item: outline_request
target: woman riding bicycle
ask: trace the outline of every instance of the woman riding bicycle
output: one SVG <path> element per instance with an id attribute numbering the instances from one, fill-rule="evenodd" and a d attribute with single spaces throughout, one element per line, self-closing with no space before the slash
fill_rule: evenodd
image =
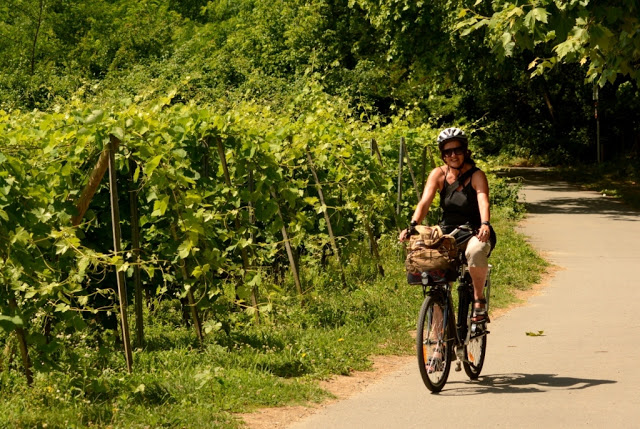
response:
<path id="1" fill-rule="evenodd" d="M 468 147 L 468 138 L 460 128 L 447 128 L 440 133 L 437 140 L 441 156 L 445 165 L 433 169 L 428 178 L 424 191 L 412 217 L 411 228 L 422 223 L 438 190 L 440 194 L 440 204 L 442 211 L 441 227 L 444 233 L 449 233 L 459 225 L 468 224 L 478 233 L 466 243 L 465 254 L 474 290 L 474 309 L 472 317 L 473 322 L 488 322 L 484 287 L 489 267 L 488 258 L 496 242 L 495 234 L 490 224 L 489 186 L 485 173 L 476 167 Z M 409 228 L 400 233 L 400 241 L 408 239 Z"/>

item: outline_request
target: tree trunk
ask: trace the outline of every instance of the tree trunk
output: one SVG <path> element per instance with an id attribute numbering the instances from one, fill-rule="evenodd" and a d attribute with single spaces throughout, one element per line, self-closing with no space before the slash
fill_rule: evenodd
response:
<path id="1" fill-rule="evenodd" d="M 35 60 L 37 49 L 37 44 L 42 23 L 43 19 L 45 4 L 45 0 L 40 0 L 35 32 L 32 44 L 30 63 L 30 74 L 33 75 L 35 74 Z"/>

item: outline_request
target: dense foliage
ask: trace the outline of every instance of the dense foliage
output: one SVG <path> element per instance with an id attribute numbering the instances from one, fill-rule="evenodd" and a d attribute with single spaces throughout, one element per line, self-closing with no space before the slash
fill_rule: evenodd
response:
<path id="1" fill-rule="evenodd" d="M 545 56 L 536 58 L 529 64 L 533 76 L 544 74 L 545 70 L 561 63 L 577 63 L 587 66 L 586 75 L 588 82 L 595 81 L 599 86 L 604 86 L 606 82 L 614 83 L 619 75 L 629 78 L 637 83 L 640 79 L 640 40 L 638 36 L 640 32 L 640 10 L 637 2 L 632 0 L 607 3 L 577 0 L 565 1 L 537 0 L 527 3 L 508 1 L 495 1 L 492 5 L 492 15 L 488 17 L 472 12 L 473 16 L 459 24 L 466 34 L 481 27 L 487 27 L 487 41 L 493 46 L 493 50 L 501 56 L 513 56 L 516 49 L 528 50 Z M 471 10 L 463 10 L 461 14 L 465 15 Z"/>
<path id="2" fill-rule="evenodd" d="M 174 100 L 224 104 L 242 100 L 257 100 L 283 109 L 316 72 L 323 77 L 324 91 L 347 99 L 355 106 L 364 102 L 385 118 L 401 109 L 419 110 L 418 120 L 436 128 L 456 122 L 476 130 L 476 141 L 486 154 L 514 156 L 557 163 L 594 160 L 596 137 L 592 80 L 600 85 L 599 112 L 605 158 L 636 150 L 639 132 L 638 45 L 640 27 L 636 3 L 537 0 L 529 3 L 507 1 L 483 2 L 459 1 L 433 2 L 347 0 L 280 1 L 173 0 L 128 2 L 123 0 L 7 0 L 0 8 L 0 102 L 8 109 L 54 108 L 75 99 L 102 105 L 124 99 L 152 100 L 176 89 Z"/>

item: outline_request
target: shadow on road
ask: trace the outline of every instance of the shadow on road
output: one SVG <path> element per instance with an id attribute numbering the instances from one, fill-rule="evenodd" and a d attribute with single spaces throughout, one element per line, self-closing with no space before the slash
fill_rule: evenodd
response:
<path id="1" fill-rule="evenodd" d="M 612 384 L 618 382 L 613 380 L 585 379 L 581 378 L 563 377 L 556 374 L 525 374 L 517 373 L 515 374 L 501 374 L 481 376 L 479 380 L 475 382 L 467 381 L 453 382 L 449 382 L 446 389 L 439 395 L 453 396 L 477 395 L 491 393 L 497 394 L 510 393 L 542 393 L 547 391 L 560 389 L 565 390 L 580 390 L 604 384 Z"/>
<path id="2" fill-rule="evenodd" d="M 635 221 L 640 220 L 639 212 L 618 200 L 601 196 L 594 192 L 585 193 L 578 197 L 574 193 L 580 189 L 563 181 L 558 173 L 546 168 L 513 168 L 506 171 L 500 172 L 499 176 L 522 180 L 523 184 L 528 187 L 537 188 L 549 192 L 556 192 L 560 193 L 557 198 L 546 199 L 543 201 L 525 202 L 527 212 L 533 214 L 599 214 L 619 220 Z"/>
<path id="3" fill-rule="evenodd" d="M 576 214 L 598 214 L 611 217 L 615 219 L 623 219 L 629 221 L 639 221 L 638 212 L 625 206 L 623 203 L 605 198 L 600 199 L 596 197 L 577 198 L 555 198 L 535 203 L 525 203 L 526 208 L 528 213 L 535 214 L 550 214 L 555 213 L 575 215 Z"/>

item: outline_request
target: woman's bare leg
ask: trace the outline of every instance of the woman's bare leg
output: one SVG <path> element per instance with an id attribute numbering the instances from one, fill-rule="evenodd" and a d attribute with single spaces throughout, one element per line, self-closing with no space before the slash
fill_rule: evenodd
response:
<path id="1" fill-rule="evenodd" d="M 476 300 L 485 299 L 484 292 L 484 287 L 488 273 L 488 267 L 469 267 L 469 272 L 472 280 L 474 291 L 474 299 Z M 474 304 L 474 308 L 481 308 L 487 305 L 477 302 Z"/>

